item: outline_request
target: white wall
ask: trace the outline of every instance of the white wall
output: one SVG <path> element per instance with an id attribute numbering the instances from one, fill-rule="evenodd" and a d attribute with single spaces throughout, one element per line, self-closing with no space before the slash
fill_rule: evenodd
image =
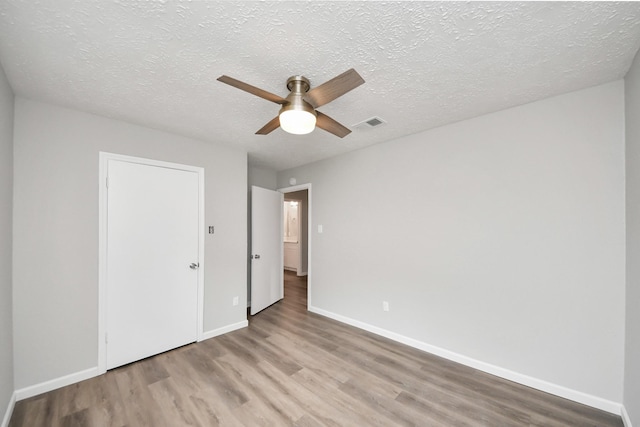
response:
<path id="1" fill-rule="evenodd" d="M 13 199 L 12 193 L 13 183 L 13 135 L 14 97 L 1 65 L 0 67 L 0 425 L 11 400 L 14 390 L 14 378 L 13 374 L 14 366 L 13 356 L 12 315 L 12 221 Z"/>
<path id="2" fill-rule="evenodd" d="M 279 187 L 285 187 L 290 177 L 313 185 L 313 231 L 322 223 L 324 234 L 315 234 L 312 247 L 313 283 L 310 298 L 316 309 L 400 335 L 516 374 L 517 378 L 531 377 L 537 385 L 613 410 L 622 402 L 624 337 L 625 251 L 624 210 L 624 114 L 623 81 L 619 81 L 448 125 L 277 174 Z M 390 303 L 390 312 L 382 312 L 383 299 Z"/>
<path id="3" fill-rule="evenodd" d="M 205 168 L 205 195 L 206 225 L 215 225 L 215 235 L 205 235 L 205 332 L 246 321 L 245 307 L 232 305 L 233 296 L 246 299 L 246 209 L 247 163 L 246 153 L 224 147 L 81 112 L 29 100 L 17 98 L 15 111 L 14 180 L 14 312 L 15 384 L 19 389 L 97 366 L 98 248 L 98 152 L 103 151 L 199 166 Z"/>
<path id="4" fill-rule="evenodd" d="M 277 174 L 274 170 L 256 167 L 248 167 L 248 183 L 249 189 L 252 185 L 273 190 L 277 190 Z"/>
<path id="5" fill-rule="evenodd" d="M 626 269 L 627 277 L 626 300 L 626 342 L 624 396 L 624 404 L 627 412 L 634 426 L 640 426 L 640 120 L 640 54 L 637 54 L 632 66 L 625 79 L 626 123 L 626 224 L 627 260 Z"/>

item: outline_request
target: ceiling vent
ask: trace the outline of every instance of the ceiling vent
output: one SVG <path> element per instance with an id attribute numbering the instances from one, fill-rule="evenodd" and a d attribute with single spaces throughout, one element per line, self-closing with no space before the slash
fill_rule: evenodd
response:
<path id="1" fill-rule="evenodd" d="M 383 119 L 379 118 L 381 117 L 374 116 L 356 124 L 352 126 L 353 128 L 360 129 L 368 129 L 380 126 L 386 123 Z"/>

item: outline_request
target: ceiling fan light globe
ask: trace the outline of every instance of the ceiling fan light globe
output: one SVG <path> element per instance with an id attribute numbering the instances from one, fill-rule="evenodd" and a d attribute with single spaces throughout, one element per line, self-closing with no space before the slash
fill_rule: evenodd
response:
<path id="1" fill-rule="evenodd" d="M 288 133 L 300 135 L 309 133 L 314 130 L 316 123 L 316 116 L 310 112 L 302 110 L 287 110 L 280 113 L 279 118 L 281 128 Z"/>

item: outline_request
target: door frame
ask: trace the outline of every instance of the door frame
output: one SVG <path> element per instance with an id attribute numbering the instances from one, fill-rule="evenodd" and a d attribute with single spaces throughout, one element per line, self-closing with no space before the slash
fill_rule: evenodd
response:
<path id="1" fill-rule="evenodd" d="M 311 291 L 312 285 L 312 234 L 312 184 L 309 183 L 276 189 L 280 192 L 284 194 L 303 190 L 307 190 L 307 206 L 308 214 L 306 219 L 307 221 L 307 311 L 312 305 L 312 295 Z"/>
<path id="2" fill-rule="evenodd" d="M 204 298 L 204 234 L 205 229 L 204 208 L 204 168 L 193 166 L 105 152 L 100 151 L 99 156 L 99 211 L 98 215 L 99 229 L 98 302 L 98 370 L 100 375 L 106 372 L 107 336 L 107 247 L 108 192 L 107 188 L 108 162 L 112 160 L 173 169 L 191 172 L 195 172 L 198 176 L 198 227 L 200 231 L 198 235 L 198 261 L 200 265 L 197 271 L 197 317 L 196 336 L 198 341 L 203 340 Z"/>

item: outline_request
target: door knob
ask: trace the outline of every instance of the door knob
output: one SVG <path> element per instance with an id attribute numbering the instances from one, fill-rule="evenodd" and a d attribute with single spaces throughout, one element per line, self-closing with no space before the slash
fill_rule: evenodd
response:
<path id="1" fill-rule="evenodd" d="M 190 269 L 195 270 L 199 268 L 199 263 L 191 263 L 189 267 Z"/>
<path id="2" fill-rule="evenodd" d="M 259 254 L 255 254 L 257 255 L 254 255 L 254 259 L 260 259 L 260 255 Z"/>

